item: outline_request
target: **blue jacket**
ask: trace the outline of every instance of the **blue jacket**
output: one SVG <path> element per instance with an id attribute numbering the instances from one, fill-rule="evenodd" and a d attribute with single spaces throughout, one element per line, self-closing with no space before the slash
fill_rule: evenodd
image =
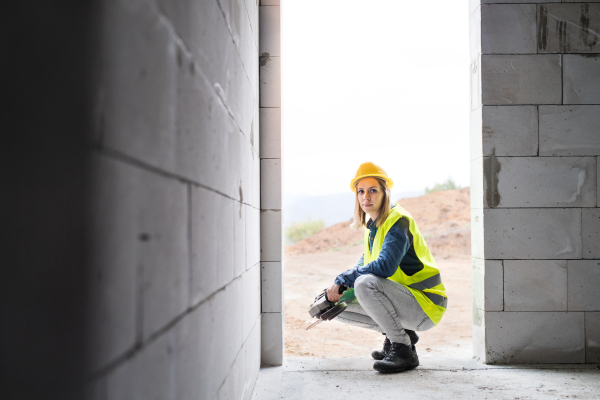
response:
<path id="1" fill-rule="evenodd" d="M 423 269 L 423 265 L 416 255 L 413 244 L 413 239 L 409 229 L 409 221 L 405 216 L 396 222 L 390 229 L 384 239 L 383 246 L 378 258 L 374 261 L 365 266 L 364 263 L 364 253 L 356 266 L 342 273 L 336 277 L 335 283 L 341 286 L 353 287 L 355 281 L 359 276 L 367 274 L 373 274 L 385 278 L 392 276 L 397 270 L 399 266 L 406 275 L 411 276 Z M 369 230 L 369 249 L 372 249 L 372 244 L 378 229 L 373 221 L 369 221 L 366 226 Z"/>

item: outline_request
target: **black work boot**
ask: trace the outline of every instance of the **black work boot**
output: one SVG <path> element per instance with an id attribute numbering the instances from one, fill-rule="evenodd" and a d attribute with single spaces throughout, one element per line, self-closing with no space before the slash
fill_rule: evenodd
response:
<path id="1" fill-rule="evenodd" d="M 392 342 L 389 351 L 383 360 L 377 361 L 374 364 L 373 368 L 379 372 L 390 373 L 397 373 L 416 368 L 419 364 L 418 358 L 415 352 L 409 346 L 399 343 Z"/>
<path id="2" fill-rule="evenodd" d="M 373 350 L 371 354 L 373 359 L 378 360 L 382 360 L 386 355 L 389 352 L 391 344 L 390 340 L 386 337 L 382 350 Z M 405 329 L 405 331 L 408 335 L 411 341 L 412 349 L 416 355 L 416 351 L 415 344 L 418 342 L 419 338 L 415 331 Z M 385 335 L 385 333 L 382 334 Z"/>

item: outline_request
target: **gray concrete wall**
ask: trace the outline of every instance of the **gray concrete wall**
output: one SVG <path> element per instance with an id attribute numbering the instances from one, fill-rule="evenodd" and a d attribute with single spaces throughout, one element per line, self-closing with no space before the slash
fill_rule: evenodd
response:
<path id="1" fill-rule="evenodd" d="M 259 4 L 254 0 L 173 1 L 169 0 L 104 0 L 99 28 L 101 48 L 95 65 L 93 158 L 92 240 L 90 372 L 93 378 L 88 389 L 89 399 L 248 399 L 261 364 L 261 266 L 260 243 L 261 213 L 259 131 Z"/>
<path id="2" fill-rule="evenodd" d="M 471 160 L 473 284 L 473 327 L 475 355 L 484 363 L 600 363 L 600 208 L 600 73 L 600 30 L 600 4 L 551 1 L 474 1 L 470 3 L 471 37 Z"/>
<path id="3" fill-rule="evenodd" d="M 262 309 L 262 365 L 281 365 L 283 361 L 284 347 L 283 318 L 283 248 L 282 161 L 281 106 L 280 19 L 280 0 L 261 0 L 260 10 L 260 121 L 261 195 L 261 255 Z"/>

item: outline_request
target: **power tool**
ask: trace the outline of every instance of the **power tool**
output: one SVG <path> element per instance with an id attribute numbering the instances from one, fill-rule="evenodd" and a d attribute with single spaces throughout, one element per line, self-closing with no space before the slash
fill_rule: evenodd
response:
<path id="1" fill-rule="evenodd" d="M 353 288 L 346 290 L 346 287 L 340 287 L 340 293 L 342 296 L 337 303 L 329 301 L 327 294 L 327 289 L 324 289 L 315 299 L 309 310 L 310 316 L 318 319 L 316 321 L 306 328 L 307 331 L 323 321 L 330 321 L 344 311 L 347 307 L 347 302 L 351 300 L 355 297 Z"/>

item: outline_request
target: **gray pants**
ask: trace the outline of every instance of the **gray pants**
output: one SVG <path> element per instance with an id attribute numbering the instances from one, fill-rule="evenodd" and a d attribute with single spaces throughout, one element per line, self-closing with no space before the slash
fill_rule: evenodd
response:
<path id="1" fill-rule="evenodd" d="M 402 343 L 410 346 L 410 340 L 404 329 L 424 331 L 436 326 L 425 313 L 411 292 L 404 286 L 396 282 L 370 274 L 360 276 L 355 282 L 355 293 L 358 303 L 348 305 L 347 309 L 338 316 L 336 320 L 353 325 L 385 333 L 391 342 Z"/>

